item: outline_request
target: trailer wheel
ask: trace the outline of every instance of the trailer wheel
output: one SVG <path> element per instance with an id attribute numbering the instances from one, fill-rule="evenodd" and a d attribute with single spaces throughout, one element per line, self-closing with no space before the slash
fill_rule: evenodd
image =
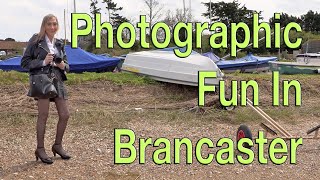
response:
<path id="1" fill-rule="evenodd" d="M 236 137 L 237 143 L 240 139 L 244 138 L 248 138 L 252 140 L 252 134 L 248 126 L 246 125 L 240 125 L 240 127 L 238 129 Z M 250 147 L 248 143 L 247 143 L 245 143 L 242 145 L 246 148 L 249 148 L 250 150 L 251 146 Z"/>
<path id="2" fill-rule="evenodd" d="M 224 110 L 231 111 L 233 111 L 235 108 L 235 106 L 222 106 Z"/>
<path id="3" fill-rule="evenodd" d="M 224 106 L 220 103 L 221 108 L 228 111 L 232 111 L 237 107 L 232 105 L 233 106 Z M 225 99 L 229 101 L 232 99 L 228 97 Z"/>

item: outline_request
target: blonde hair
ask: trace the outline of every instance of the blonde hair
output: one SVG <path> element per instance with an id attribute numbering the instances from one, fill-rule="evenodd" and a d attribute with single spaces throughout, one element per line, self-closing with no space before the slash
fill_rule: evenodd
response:
<path id="1" fill-rule="evenodd" d="M 56 16 L 52 14 L 49 14 L 47 15 L 43 18 L 39 33 L 38 34 L 37 39 L 36 37 L 35 41 L 38 41 L 44 38 L 46 33 L 45 31 L 45 27 L 47 23 L 48 23 L 50 19 L 55 18 L 57 22 L 58 28 L 59 30 L 59 24 L 58 20 Z"/>

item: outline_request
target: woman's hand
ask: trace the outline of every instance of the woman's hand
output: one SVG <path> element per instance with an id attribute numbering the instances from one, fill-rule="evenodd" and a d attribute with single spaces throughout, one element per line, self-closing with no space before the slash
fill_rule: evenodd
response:
<path id="1" fill-rule="evenodd" d="M 65 64 L 64 61 L 60 61 L 62 62 L 58 64 L 54 63 L 56 64 L 54 65 L 62 70 L 66 69 L 65 68 Z"/>
<path id="2" fill-rule="evenodd" d="M 44 58 L 45 65 L 51 64 L 54 58 L 53 59 L 53 54 L 48 53 L 46 56 L 45 60 Z"/>

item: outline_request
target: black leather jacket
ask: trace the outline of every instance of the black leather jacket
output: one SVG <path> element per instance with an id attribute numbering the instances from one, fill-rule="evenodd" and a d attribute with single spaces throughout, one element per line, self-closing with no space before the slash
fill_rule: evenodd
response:
<path id="1" fill-rule="evenodd" d="M 37 34 L 35 34 L 29 41 L 29 42 L 22 58 L 21 63 L 22 68 L 29 70 L 29 75 L 36 74 L 47 74 L 49 73 L 49 69 L 52 68 L 52 72 L 56 75 L 57 78 L 63 81 L 67 80 L 66 73 L 67 72 L 69 72 L 69 66 L 67 61 L 67 57 L 65 51 L 63 42 L 61 40 L 55 39 L 55 45 L 62 58 L 63 56 L 63 60 L 65 63 L 65 70 L 61 70 L 60 68 L 56 67 L 50 67 L 50 65 L 44 66 L 43 67 L 43 62 L 46 56 L 50 51 L 47 45 L 45 38 L 42 39 L 38 41 L 35 41 Z"/>

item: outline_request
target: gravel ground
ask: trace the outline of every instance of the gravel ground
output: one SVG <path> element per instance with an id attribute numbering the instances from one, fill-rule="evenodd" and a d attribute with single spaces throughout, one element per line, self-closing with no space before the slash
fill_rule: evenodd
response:
<path id="1" fill-rule="evenodd" d="M 186 137 L 192 140 L 193 146 L 200 138 L 209 137 L 215 144 L 221 137 L 229 137 L 235 140 L 235 133 L 240 124 L 226 123 L 220 120 L 207 120 L 206 115 L 195 115 L 192 111 L 180 114 L 178 110 L 161 110 L 159 109 L 170 103 L 189 102 L 197 97 L 197 90 L 182 88 L 178 86 L 156 85 L 136 87 L 128 86 L 115 86 L 106 82 L 68 86 L 71 117 L 64 139 L 65 148 L 72 156 L 71 160 L 66 161 L 54 156 L 54 162 L 51 166 L 35 161 L 34 151 L 36 146 L 35 137 L 35 128 L 36 112 L 35 101 L 25 96 L 26 89 L 24 85 L 12 86 L 2 86 L 0 94 L 2 100 L 0 108 L 1 112 L 0 117 L 3 122 L 0 126 L 0 179 L 130 179 L 233 179 L 237 178 L 256 179 L 320 179 L 320 141 L 303 139 L 303 146 L 298 146 L 297 157 L 297 164 L 293 165 L 288 163 L 281 165 L 273 165 L 268 158 L 268 164 L 264 165 L 259 164 L 256 156 L 253 163 L 249 165 L 241 165 L 236 161 L 231 165 L 220 165 L 214 160 L 210 165 L 200 165 L 193 154 L 193 164 L 185 164 L 185 151 L 181 151 L 181 164 L 156 165 L 152 160 L 152 154 L 156 147 L 148 147 L 146 151 L 146 164 L 139 164 L 138 159 L 130 165 L 114 165 L 114 128 L 125 128 L 133 130 L 137 138 L 146 138 L 151 137 L 153 141 L 158 138 L 165 137 L 170 140 L 173 148 L 173 139 Z M 293 124 L 284 120 L 279 123 L 295 136 L 305 135 L 306 130 L 319 124 L 319 114 L 317 111 L 314 115 L 298 120 Z M 57 116 L 52 103 L 51 112 L 47 127 L 45 145 L 49 156 L 53 156 L 49 149 L 54 141 Z M 248 123 L 255 136 L 260 128 L 257 122 Z M 204 153 L 215 152 L 219 149 L 215 147 L 213 150 L 204 147 Z M 188 93 L 188 97 L 183 97 L 179 94 L 173 93 L 176 88 L 183 94 Z M 150 109 L 146 107 L 156 107 L 160 110 Z M 257 154 L 257 145 L 253 149 Z M 122 154 L 129 154 L 125 150 Z M 171 121 L 172 118 L 177 120 Z M 269 149 L 265 148 L 265 152 Z"/>

